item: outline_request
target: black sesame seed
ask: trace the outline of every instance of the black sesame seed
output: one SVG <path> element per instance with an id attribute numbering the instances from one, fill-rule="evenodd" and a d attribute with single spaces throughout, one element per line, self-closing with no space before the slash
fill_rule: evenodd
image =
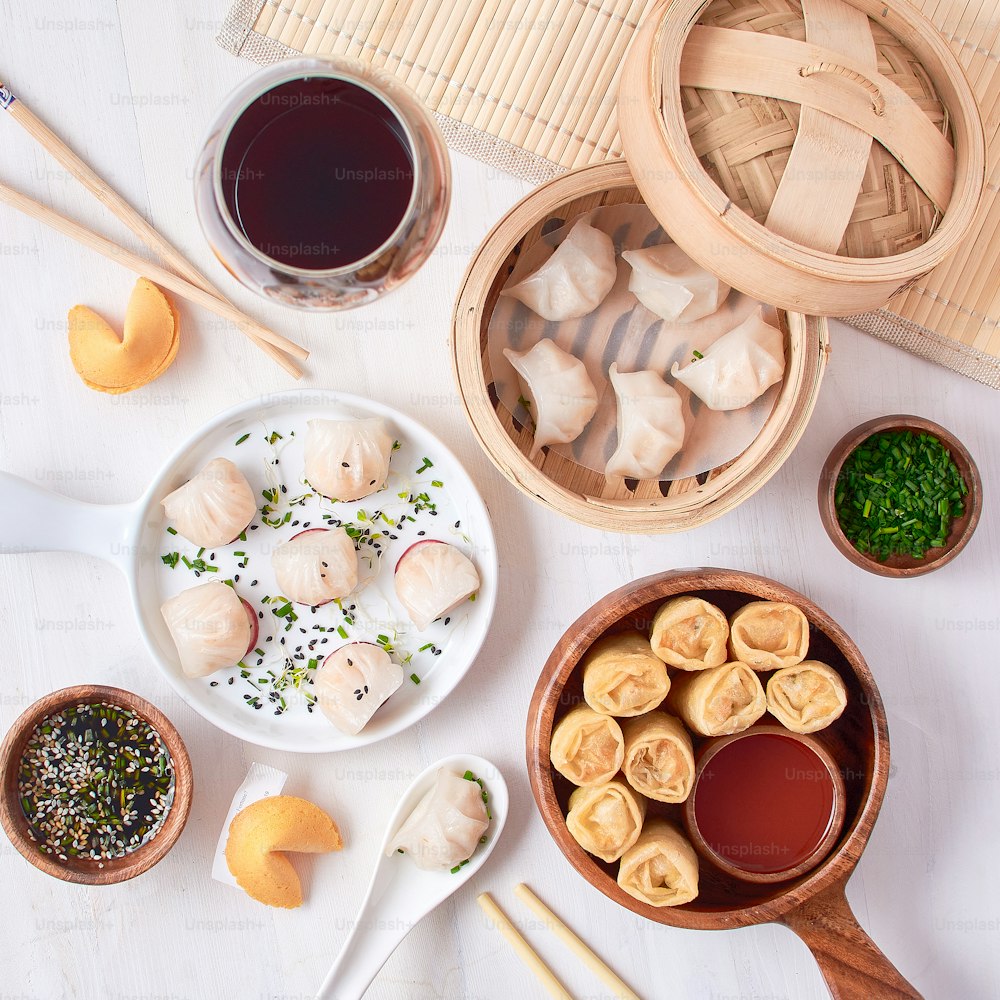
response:
<path id="1" fill-rule="evenodd" d="M 348 462 L 345 461 L 341 463 L 341 464 L 343 468 L 348 468 L 350 467 Z"/>

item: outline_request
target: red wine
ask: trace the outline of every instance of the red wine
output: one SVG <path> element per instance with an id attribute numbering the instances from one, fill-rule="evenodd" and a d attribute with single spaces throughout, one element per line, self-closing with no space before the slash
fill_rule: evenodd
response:
<path id="1" fill-rule="evenodd" d="M 725 745 L 707 762 L 694 790 L 694 815 L 699 831 L 712 850 L 733 865 L 747 872 L 772 874 L 787 871 L 807 860 L 817 849 L 829 831 L 834 812 L 834 784 L 826 765 L 809 747 L 792 738 L 773 733 L 752 734 Z"/>
<path id="2" fill-rule="evenodd" d="M 225 144 L 221 160 L 222 190 L 226 207 L 237 228 L 257 250 L 279 264 L 318 272 L 360 262 L 387 242 L 403 221 L 414 188 L 413 154 L 404 128 L 392 110 L 372 93 L 350 82 L 324 77 L 309 77 L 283 83 L 262 94 L 238 117 Z"/>

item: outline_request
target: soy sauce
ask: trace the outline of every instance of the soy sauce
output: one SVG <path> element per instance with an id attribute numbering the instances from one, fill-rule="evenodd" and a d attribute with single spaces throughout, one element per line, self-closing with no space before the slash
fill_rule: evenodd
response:
<path id="1" fill-rule="evenodd" d="M 407 211 L 414 185 L 413 155 L 404 128 L 392 110 L 372 93 L 352 83 L 323 76 L 288 81 L 262 94 L 239 116 L 226 141 L 220 162 L 224 202 L 235 225 L 255 248 L 278 264 L 309 270 L 326 270 L 358 263 L 385 244 L 398 228 Z"/>
<path id="2" fill-rule="evenodd" d="M 825 764 L 810 748 L 791 738 L 772 733 L 760 733 L 735 740 L 720 749 L 705 766 L 694 792 L 694 814 L 699 830 L 709 846 L 731 864 L 747 872 L 772 874 L 790 870 L 808 859 L 817 850 L 829 830 L 834 812 L 834 785 Z"/>

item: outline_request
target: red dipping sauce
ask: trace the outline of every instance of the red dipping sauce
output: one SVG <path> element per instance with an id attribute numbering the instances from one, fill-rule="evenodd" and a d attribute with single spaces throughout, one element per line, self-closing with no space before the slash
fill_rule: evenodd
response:
<path id="1" fill-rule="evenodd" d="M 725 744 L 704 765 L 693 790 L 690 808 L 700 834 L 711 850 L 731 865 L 748 873 L 771 876 L 789 871 L 809 861 L 823 845 L 837 814 L 837 790 L 828 767 L 813 749 L 797 739 L 772 731 L 748 734 Z"/>

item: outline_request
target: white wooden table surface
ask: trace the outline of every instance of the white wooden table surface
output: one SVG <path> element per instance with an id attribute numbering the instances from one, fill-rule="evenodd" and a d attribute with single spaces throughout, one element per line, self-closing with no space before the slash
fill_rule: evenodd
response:
<path id="1" fill-rule="evenodd" d="M 1000 996 L 1000 875 L 995 845 L 1000 815 L 997 516 L 1000 397 L 993 391 L 834 323 L 832 361 L 812 424 L 782 472 L 739 510 L 686 536 L 623 537 L 585 529 L 547 513 L 509 487 L 480 451 L 464 421 L 447 362 L 450 307 L 465 264 L 487 230 L 528 188 L 473 161 L 455 156 L 455 198 L 447 231 L 435 256 L 407 287 L 378 305 L 342 315 L 305 317 L 257 301 L 224 274 L 201 237 L 191 202 L 192 165 L 206 125 L 225 94 L 254 69 L 214 45 L 225 3 L 0 0 L 1 77 L 240 304 L 313 350 L 307 385 L 357 392 L 399 407 L 446 438 L 466 463 L 494 512 L 504 583 L 491 637 L 467 679 L 425 722 L 393 740 L 351 753 L 306 759 L 257 749 L 214 730 L 174 695 L 143 649 L 123 581 L 110 565 L 67 553 L 0 557 L 0 604 L 5 642 L 0 685 L 0 727 L 4 732 L 27 704 L 59 686 L 92 680 L 131 688 L 161 706 L 181 730 L 195 765 L 197 788 L 188 828 L 168 859 L 135 882 L 95 890 L 56 882 L 30 866 L 2 839 L 0 997 L 102 1000 L 305 1000 L 314 994 L 362 898 L 385 821 L 409 777 L 443 754 L 466 750 L 492 757 L 508 776 L 514 801 L 505 840 L 475 884 L 416 928 L 386 966 L 368 995 L 378 998 L 503 998 L 543 994 L 474 904 L 476 891 L 490 890 L 578 997 L 602 997 L 602 988 L 514 901 L 512 887 L 525 879 L 646 997 L 728 1000 L 808 1000 L 827 996 L 813 959 L 790 931 L 774 925 L 714 934 L 662 928 L 621 910 L 577 877 L 551 841 L 532 803 L 522 758 L 524 718 L 537 671 L 563 628 L 609 589 L 658 569 L 702 565 L 744 568 L 771 576 L 809 594 L 849 630 L 869 660 L 887 705 L 894 754 L 885 808 L 847 893 L 861 922 L 907 977 L 933 998 Z M 92 393 L 71 371 L 66 344 L 66 310 L 83 302 L 120 321 L 133 276 L 5 208 L 0 211 L 0 468 L 81 499 L 108 503 L 138 497 L 171 448 L 217 410 L 291 382 L 237 334 L 197 310 L 181 306 L 185 335 L 177 363 L 156 384 L 121 398 Z M 889 412 L 920 413 L 950 426 L 979 459 L 987 492 L 983 521 L 969 550 L 939 573 L 911 581 L 886 581 L 856 569 L 834 551 L 820 525 L 814 493 L 821 463 L 840 434 L 866 418 Z M 340 821 L 348 844 L 342 854 L 304 863 L 308 901 L 299 911 L 273 912 L 209 878 L 212 851 L 234 790 L 254 759 L 275 764 L 291 774 L 286 790 L 314 799 Z M 116 239 L 119 226 L 10 121 L 0 118 L 0 178 Z"/>

